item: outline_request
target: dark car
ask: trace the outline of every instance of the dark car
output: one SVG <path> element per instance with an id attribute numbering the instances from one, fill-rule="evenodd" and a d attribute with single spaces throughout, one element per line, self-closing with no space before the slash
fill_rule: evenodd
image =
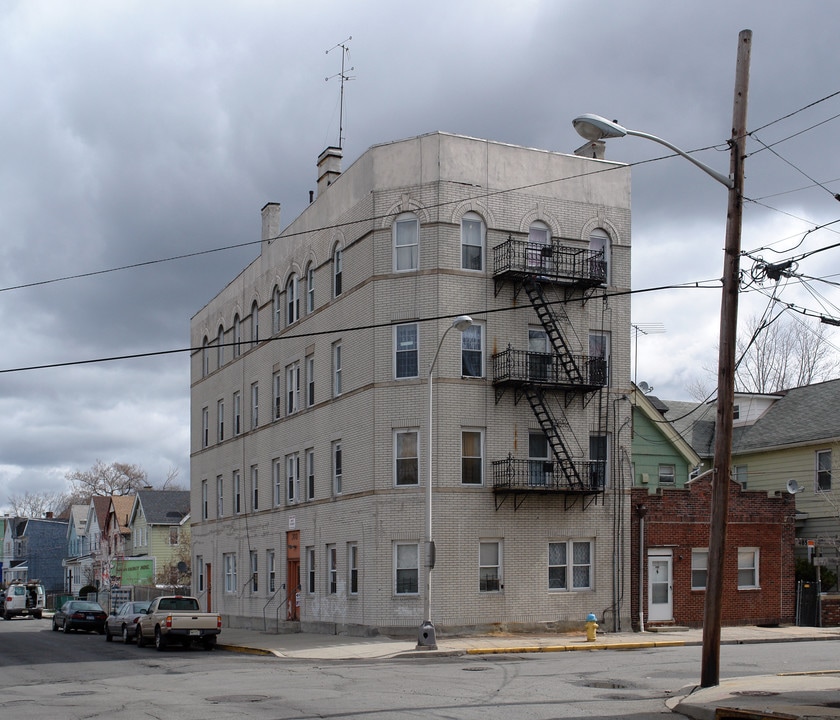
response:
<path id="1" fill-rule="evenodd" d="M 105 622 L 107 615 L 99 602 L 72 600 L 63 604 L 60 609 L 55 612 L 52 623 L 52 630 L 56 632 L 60 629 L 67 633 L 73 630 L 95 631 L 101 634 L 105 632 Z"/>
<path id="2" fill-rule="evenodd" d="M 115 636 L 120 637 L 124 643 L 129 644 L 135 640 L 135 626 L 139 618 L 149 607 L 151 601 L 130 601 L 122 604 L 115 613 L 108 615 L 105 624 L 105 640 L 111 642 Z"/>

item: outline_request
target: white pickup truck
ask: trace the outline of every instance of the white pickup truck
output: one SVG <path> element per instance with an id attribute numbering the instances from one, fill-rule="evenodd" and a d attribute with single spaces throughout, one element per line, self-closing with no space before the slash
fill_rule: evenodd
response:
<path id="1" fill-rule="evenodd" d="M 162 596 L 153 600 L 147 611 L 140 615 L 136 627 L 137 646 L 142 647 L 152 639 L 157 650 L 163 650 L 170 644 L 180 644 L 187 648 L 194 642 L 200 643 L 206 650 L 212 650 L 221 631 L 222 622 L 219 614 L 201 612 L 198 600 L 194 597 L 184 596 Z"/>

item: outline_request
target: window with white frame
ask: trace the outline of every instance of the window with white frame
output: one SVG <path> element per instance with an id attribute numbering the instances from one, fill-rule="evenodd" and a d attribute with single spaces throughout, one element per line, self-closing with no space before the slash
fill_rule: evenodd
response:
<path id="1" fill-rule="evenodd" d="M 307 267 L 306 272 L 306 311 L 308 314 L 314 312 L 315 308 L 315 271 L 314 264 L 310 263 Z"/>
<path id="2" fill-rule="evenodd" d="M 306 386 L 306 407 L 312 407 L 315 403 L 315 378 L 314 355 L 310 355 L 305 358 Z"/>
<path id="3" fill-rule="evenodd" d="M 548 584 L 549 590 L 584 590 L 592 588 L 592 574 L 593 570 L 592 549 L 592 540 L 571 540 L 550 542 L 548 546 Z"/>
<path id="4" fill-rule="evenodd" d="M 341 247 L 336 247 L 333 254 L 333 297 L 337 298 L 342 294 L 343 290 L 342 284 L 343 274 L 343 255 Z"/>
<path id="5" fill-rule="evenodd" d="M 419 591 L 419 547 L 417 543 L 395 543 L 394 549 L 395 567 L 395 595 L 416 595 Z"/>
<path id="6" fill-rule="evenodd" d="M 466 329 L 461 335 L 462 357 L 462 369 L 461 374 L 465 377 L 483 377 L 484 373 L 484 353 L 483 326 L 479 324 L 474 324 L 466 328 Z"/>
<path id="7" fill-rule="evenodd" d="M 228 594 L 237 594 L 237 569 L 236 554 L 232 553 L 225 553 L 223 556 L 224 580 L 224 592 Z"/>
<path id="8" fill-rule="evenodd" d="M 393 225 L 394 261 L 394 271 L 416 270 L 418 266 L 419 230 L 419 222 L 416 216 L 407 213 L 397 217 Z"/>
<path id="9" fill-rule="evenodd" d="M 334 398 L 342 395 L 342 346 L 340 341 L 332 344 L 332 361 L 333 381 L 332 385 Z"/>
<path id="10" fill-rule="evenodd" d="M 607 435 L 594 433 L 590 435 L 589 444 L 589 466 L 590 470 L 589 477 L 591 489 L 603 489 L 607 487 L 607 481 L 609 476 L 608 469 L 608 442 Z"/>
<path id="11" fill-rule="evenodd" d="M 740 484 L 743 489 L 747 489 L 748 477 L 748 465 L 736 465 L 731 467 L 731 475 L 732 479 Z"/>
<path id="12" fill-rule="evenodd" d="M 337 594 L 337 551 L 335 545 L 327 545 L 327 582 L 328 594 L 334 595 Z"/>
<path id="13" fill-rule="evenodd" d="M 209 497 L 208 482 L 205 478 L 201 483 L 202 520 L 207 520 L 209 516 Z"/>
<path id="14" fill-rule="evenodd" d="M 269 593 L 274 593 L 276 590 L 276 575 L 275 554 L 275 550 L 268 550 L 266 559 L 268 579 L 268 589 Z"/>
<path id="15" fill-rule="evenodd" d="M 549 272 L 551 267 L 551 255 L 552 251 L 551 242 L 551 233 L 549 228 L 543 221 L 535 221 L 529 228 L 529 232 L 527 246 L 527 267 L 545 272 Z"/>
<path id="16" fill-rule="evenodd" d="M 283 376 L 281 372 L 278 371 L 273 373 L 272 377 L 273 399 L 273 420 L 277 420 L 283 416 Z"/>
<path id="17" fill-rule="evenodd" d="M 217 441 L 221 443 L 224 439 L 224 425 L 225 407 L 224 400 L 219 400 L 217 403 Z"/>
<path id="18" fill-rule="evenodd" d="M 395 326 L 394 331 L 395 363 L 395 378 L 418 378 L 418 327 L 416 323 Z"/>
<path id="19" fill-rule="evenodd" d="M 296 362 L 286 367 L 286 414 L 290 415 L 300 411 L 300 363 Z"/>
<path id="20" fill-rule="evenodd" d="M 675 485 L 675 465 L 671 464 L 658 464 L 658 480 L 660 485 Z"/>
<path id="21" fill-rule="evenodd" d="M 205 335 L 202 342 L 201 363 L 202 373 L 202 377 L 206 377 L 210 373 L 209 366 L 210 361 L 209 358 L 209 354 L 208 339 Z"/>
<path id="22" fill-rule="evenodd" d="M 234 357 L 239 357 L 241 354 L 241 347 L 242 337 L 240 316 L 237 313 L 234 317 L 233 330 L 233 353 Z"/>
<path id="23" fill-rule="evenodd" d="M 234 514 L 240 514 L 242 511 L 241 479 L 240 470 L 235 470 L 232 477 L 233 485 L 233 510 Z"/>
<path id="24" fill-rule="evenodd" d="M 259 343 L 259 308 L 257 303 L 255 300 L 252 304 L 251 313 L 251 343 L 253 347 Z"/>
<path id="25" fill-rule="evenodd" d="M 251 593 L 258 593 L 258 556 L 257 551 L 253 550 L 250 553 L 250 577 Z"/>
<path id="26" fill-rule="evenodd" d="M 275 285 L 272 297 L 272 328 L 273 334 L 279 333 L 283 326 L 283 295 L 279 287 Z"/>
<path id="27" fill-rule="evenodd" d="M 202 410 L 202 447 L 206 449 L 209 445 L 209 410 L 206 406 Z"/>
<path id="28" fill-rule="evenodd" d="M 283 461 L 279 459 L 275 459 L 272 464 L 273 484 L 273 504 L 276 508 L 282 504 L 283 482 Z"/>
<path id="29" fill-rule="evenodd" d="M 471 429 L 461 431 L 461 484 L 478 485 L 483 484 L 483 430 Z"/>
<path id="30" fill-rule="evenodd" d="M 708 549 L 702 548 L 696 548 L 691 550 L 691 590 L 704 590 L 707 584 L 708 570 Z"/>
<path id="31" fill-rule="evenodd" d="M 259 392 L 258 383 L 251 383 L 251 428 L 256 429 L 259 424 Z"/>
<path id="32" fill-rule="evenodd" d="M 738 548 L 738 589 L 755 589 L 759 587 L 759 548 Z"/>
<path id="33" fill-rule="evenodd" d="M 305 451 L 306 473 L 306 500 L 312 500 L 315 498 L 315 474 L 314 453 L 314 449 L 309 449 Z"/>
<path id="34" fill-rule="evenodd" d="M 217 486 L 217 517 L 222 517 L 224 514 L 224 483 L 222 475 L 218 475 L 216 484 Z"/>
<path id="35" fill-rule="evenodd" d="M 609 385 L 610 337 L 608 333 L 594 331 L 589 333 L 589 354 L 588 367 L 587 371 L 589 383 L 595 385 Z"/>
<path id="36" fill-rule="evenodd" d="M 485 226 L 483 221 L 477 213 L 469 212 L 463 216 L 461 223 L 461 265 L 462 269 L 479 271 L 483 270 Z"/>
<path id="37" fill-rule="evenodd" d="M 312 546 L 306 549 L 307 567 L 307 592 L 311 595 L 316 593 L 316 575 L 315 554 L 315 550 Z"/>
<path id="38" fill-rule="evenodd" d="M 347 582 L 348 594 L 353 595 L 358 594 L 359 590 L 359 566 L 358 545 L 355 543 L 348 543 L 347 550 L 347 571 L 348 575 Z"/>
<path id="39" fill-rule="evenodd" d="M 553 463 L 549 462 L 549 447 L 547 437 L 543 431 L 531 430 L 528 437 L 528 485 L 536 487 L 550 485 L 553 480 Z"/>
<path id="40" fill-rule="evenodd" d="M 292 504 L 299 502 L 300 496 L 300 467 L 299 454 L 295 453 L 287 456 L 286 461 L 287 495 L 287 503 Z"/>
<path id="41" fill-rule="evenodd" d="M 418 431 L 413 429 L 394 430 L 395 483 L 396 486 L 419 485 L 418 468 Z"/>
<path id="42" fill-rule="evenodd" d="M 831 491 L 832 477 L 832 450 L 822 450 L 816 452 L 816 465 L 815 492 L 827 492 Z"/>
<path id="43" fill-rule="evenodd" d="M 340 441 L 332 442 L 333 495 L 341 495 L 343 491 L 343 469 L 342 446 Z"/>
<path id="44" fill-rule="evenodd" d="M 220 368 L 224 365 L 224 330 L 223 325 L 219 325 L 217 336 L 217 367 Z"/>
<path id="45" fill-rule="evenodd" d="M 608 234 L 605 230 L 599 228 L 592 231 L 589 240 L 589 249 L 593 253 L 591 263 L 591 276 L 596 279 L 601 279 L 603 283 L 609 284 L 610 278 L 610 238 Z"/>
<path id="46" fill-rule="evenodd" d="M 479 588 L 480 592 L 500 592 L 502 584 L 502 555 L 501 542 L 497 540 L 488 540 L 479 542 Z"/>
<path id="47" fill-rule="evenodd" d="M 252 511 L 257 511 L 259 508 L 259 480 L 258 465 L 252 465 L 250 469 L 250 474 L 251 492 L 250 492 L 252 507 L 251 506 Z"/>
<path id="48" fill-rule="evenodd" d="M 206 584 L 205 575 L 205 566 L 203 556 L 196 556 L 195 564 L 197 575 L 197 582 L 196 586 L 199 593 L 204 592 Z"/>
<path id="49" fill-rule="evenodd" d="M 291 325 L 299 320 L 300 316 L 299 283 L 298 278 L 296 274 L 292 274 L 289 279 L 286 285 L 286 308 L 287 306 L 286 322 L 287 326 Z"/>
<path id="50" fill-rule="evenodd" d="M 235 436 L 239 435 L 242 431 L 241 416 L 241 393 L 237 391 L 233 395 L 233 432 Z"/>

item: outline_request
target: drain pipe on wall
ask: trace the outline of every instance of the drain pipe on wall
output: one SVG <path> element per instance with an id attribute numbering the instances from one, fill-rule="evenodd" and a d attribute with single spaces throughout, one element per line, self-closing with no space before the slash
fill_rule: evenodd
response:
<path id="1" fill-rule="evenodd" d="M 640 519 L 639 524 L 639 622 L 640 632 L 645 632 L 644 617 L 644 607 L 643 603 L 644 599 L 645 577 L 645 518 L 648 508 L 644 505 L 638 505 L 637 510 Z"/>

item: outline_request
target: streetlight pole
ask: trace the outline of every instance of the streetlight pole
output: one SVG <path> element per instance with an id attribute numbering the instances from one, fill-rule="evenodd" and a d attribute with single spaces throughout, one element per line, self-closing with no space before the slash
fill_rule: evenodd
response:
<path id="1" fill-rule="evenodd" d="M 662 139 L 648 134 L 628 130 L 599 116 L 583 115 L 572 121 L 578 133 L 590 141 L 628 135 L 642 137 L 662 144 L 689 160 L 729 189 L 722 286 L 716 421 L 707 578 L 704 612 L 701 687 L 718 686 L 719 680 L 724 558 L 729 500 L 734 401 L 735 361 L 740 264 L 745 146 L 750 53 L 752 33 L 749 29 L 739 33 L 730 152 L 730 177 L 725 177 Z"/>
<path id="2" fill-rule="evenodd" d="M 435 564 L 435 548 L 432 536 L 432 504 L 433 492 L 432 488 L 433 474 L 433 386 L 432 382 L 434 369 L 444 341 L 450 330 L 455 329 L 462 333 L 474 323 L 468 315 L 462 315 L 455 318 L 450 326 L 446 329 L 441 337 L 429 368 L 428 377 L 428 468 L 426 496 L 425 571 L 424 618 L 419 630 L 417 650 L 437 650 L 435 629 L 431 619 L 431 602 L 432 570 Z"/>

